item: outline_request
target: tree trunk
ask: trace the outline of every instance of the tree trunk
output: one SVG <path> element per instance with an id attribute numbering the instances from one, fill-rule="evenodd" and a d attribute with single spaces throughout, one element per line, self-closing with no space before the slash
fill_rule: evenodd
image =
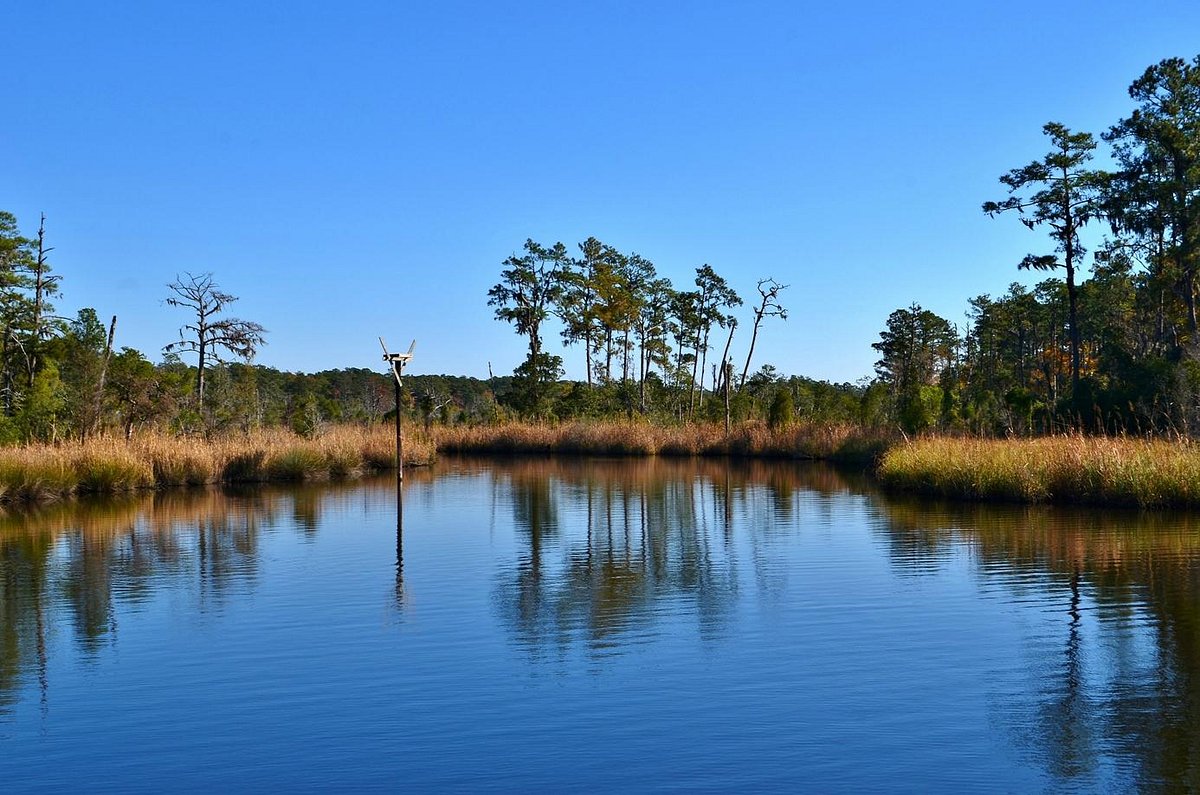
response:
<path id="1" fill-rule="evenodd" d="M 646 330 L 644 324 L 639 327 L 640 331 L 639 336 L 640 340 L 639 351 L 639 410 L 643 415 L 646 411 L 646 394 L 645 387 L 646 377 L 648 373 L 648 358 L 646 354 Z"/>
<path id="2" fill-rule="evenodd" d="M 739 382 L 739 390 L 743 388 L 747 377 L 749 367 L 756 343 L 757 335 L 762 318 L 762 314 L 756 313 L 755 320 L 752 331 L 752 338 L 747 357 Z"/>
<path id="3" fill-rule="evenodd" d="M 623 337 L 622 362 L 622 377 L 623 383 L 628 384 L 629 379 L 630 359 L 630 331 L 628 327 L 624 331 Z"/>
<path id="4" fill-rule="evenodd" d="M 1077 304 L 1078 300 L 1078 290 L 1074 282 L 1073 268 L 1068 266 L 1067 273 L 1068 310 L 1069 314 L 1068 320 L 1070 341 L 1069 339 L 1071 362 L 1071 388 L 1072 402 L 1077 399 L 1079 395 L 1080 374 L 1081 366 L 1081 339 L 1078 324 Z"/>
<path id="5" fill-rule="evenodd" d="M 206 341 L 202 332 L 199 341 L 197 382 L 198 410 L 203 414 L 205 392 Z"/>
<path id="6" fill-rule="evenodd" d="M 1185 286 L 1184 297 L 1187 310 L 1188 324 L 1188 329 L 1193 340 L 1197 337 L 1198 325 L 1195 288 L 1194 279 L 1189 278 Z"/>
<path id="7" fill-rule="evenodd" d="M 721 375 L 722 383 L 727 378 L 725 365 L 728 361 L 728 354 L 730 349 L 732 338 L 737 326 L 736 320 L 731 320 L 729 333 L 725 347 L 721 358 L 722 366 Z M 715 388 L 720 388 L 717 384 L 713 384 Z"/>
<path id="8" fill-rule="evenodd" d="M 728 437 L 730 430 L 731 411 L 730 408 L 730 383 L 732 376 L 732 370 L 733 366 L 731 362 L 727 361 L 724 364 L 724 376 L 723 374 L 724 390 L 725 418 L 725 432 Z"/>
<path id="9" fill-rule="evenodd" d="M 103 407 L 103 395 L 106 382 L 107 370 L 111 359 L 117 316 L 113 315 L 111 322 L 104 355 L 94 397 L 90 433 L 95 434 L 100 428 Z"/>
<path id="10" fill-rule="evenodd" d="M 613 336 L 611 326 L 605 330 L 605 384 L 610 384 L 612 381 L 611 369 L 612 371 L 613 343 Z"/>
<path id="11" fill-rule="evenodd" d="M 586 327 L 584 337 L 585 347 L 586 381 L 589 388 L 593 387 L 592 368 L 592 336 L 590 322 L 585 318 Z"/>
<path id="12" fill-rule="evenodd" d="M 35 296 L 31 338 L 29 344 L 29 350 L 26 357 L 28 372 L 27 386 L 32 389 L 37 367 L 37 355 L 40 344 L 42 315 L 46 282 L 44 278 L 45 262 L 45 257 L 49 250 L 44 247 L 44 225 L 45 217 L 44 212 L 41 217 L 38 233 L 38 251 L 35 268 Z"/>
<path id="13" fill-rule="evenodd" d="M 700 331 L 697 330 L 696 340 L 694 348 L 694 356 L 692 378 L 689 390 L 689 395 L 688 414 L 690 418 L 693 415 L 695 406 L 696 395 L 697 373 L 700 367 Z"/>
<path id="14" fill-rule="evenodd" d="M 1071 363 L 1071 400 L 1076 414 L 1080 408 L 1076 402 L 1079 398 L 1080 364 L 1080 335 L 1078 326 L 1077 303 L 1077 292 L 1074 263 L 1075 256 L 1074 239 L 1075 227 L 1068 203 L 1065 215 L 1064 260 L 1068 298 L 1068 320 Z M 1064 166 L 1064 183 L 1067 177 Z"/>
<path id="15" fill-rule="evenodd" d="M 672 390 L 675 396 L 677 407 L 677 419 L 682 419 L 682 410 L 683 386 L 679 375 L 683 367 L 682 359 L 683 343 L 682 336 L 677 341 L 674 365 L 669 374 L 666 370 L 668 365 L 664 364 L 664 377 L 668 378 L 668 383 L 672 385 Z"/>
<path id="16" fill-rule="evenodd" d="M 3 412 L 5 416 L 11 416 L 13 412 L 12 397 L 12 379 L 7 357 L 11 328 L 7 322 L 4 328 L 3 337 L 0 341 L 0 391 L 3 397 Z"/>

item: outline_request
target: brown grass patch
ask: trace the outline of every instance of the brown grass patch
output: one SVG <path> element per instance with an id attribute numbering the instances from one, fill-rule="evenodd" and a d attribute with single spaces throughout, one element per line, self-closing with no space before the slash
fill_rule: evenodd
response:
<path id="1" fill-rule="evenodd" d="M 982 500 L 1094 503 L 1148 507 L 1200 505 L 1200 448 L 1193 442 L 1078 436 L 1064 436 L 1025 440 L 989 440 L 946 438 L 924 438 L 893 448 L 883 456 L 878 473 L 885 485 L 928 494 Z"/>
<path id="2" fill-rule="evenodd" d="M 722 425 L 698 424 L 666 427 L 634 422 L 575 422 L 559 425 L 518 423 L 490 426 L 440 428 L 435 430 L 435 441 L 439 452 L 612 455 L 633 456 L 690 456 L 694 455 L 868 461 L 882 452 L 888 442 L 886 436 L 847 425 L 797 425 L 786 430 L 772 431 L 763 423 L 744 423 L 726 434 Z"/>
<path id="3" fill-rule="evenodd" d="M 349 479 L 363 472 L 394 468 L 394 426 L 359 427 L 342 425 L 310 439 L 280 429 L 208 440 L 151 434 L 136 437 L 130 441 L 105 436 L 79 443 L 47 444 L 0 449 L 0 502 L 53 500 L 79 493 L 115 493 L 145 488 L 281 480 Z M 424 433 L 408 431 L 405 442 L 405 465 L 429 464 L 435 456 L 433 443 Z"/>

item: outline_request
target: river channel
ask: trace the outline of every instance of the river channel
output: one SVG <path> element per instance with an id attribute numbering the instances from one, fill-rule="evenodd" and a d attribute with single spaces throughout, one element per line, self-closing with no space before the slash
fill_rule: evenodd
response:
<path id="1" fill-rule="evenodd" d="M 0 516 L 0 787 L 5 791 L 891 791 L 1120 791 L 1200 788 L 1200 517 L 1185 514 L 933 503 L 880 494 L 864 477 L 819 465 L 712 460 L 519 458 L 447 461 L 407 473 L 400 513 L 395 481 L 163 492 L 113 500 L 68 502 Z"/>

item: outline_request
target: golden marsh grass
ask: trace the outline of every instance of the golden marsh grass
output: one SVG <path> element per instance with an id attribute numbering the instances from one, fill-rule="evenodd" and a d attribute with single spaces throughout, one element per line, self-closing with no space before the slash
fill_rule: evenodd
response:
<path id="1" fill-rule="evenodd" d="M 899 444 L 886 434 L 849 425 L 799 425 L 774 432 L 762 423 L 745 423 L 726 433 L 721 425 L 656 426 L 637 422 L 577 422 L 558 425 L 513 423 L 495 426 L 435 428 L 430 435 L 413 428 L 405 433 L 405 465 L 429 464 L 438 452 L 560 454 L 612 456 L 715 456 L 877 462 L 877 476 L 889 487 L 945 497 L 1034 503 L 1068 502 L 1143 506 L 1200 506 L 1200 445 L 1193 442 L 1077 436 L 1008 441 L 933 436 Z M 47 501 L 83 493 L 124 493 L 142 489 L 219 483 L 338 480 L 394 468 L 394 427 L 338 426 L 309 439 L 279 429 L 214 439 L 144 435 L 130 441 L 102 436 L 85 442 L 0 448 L 0 502 Z"/>
<path id="2" fill-rule="evenodd" d="M 1193 442 L 1080 436 L 1076 435 L 1025 440 L 990 440 L 951 438 L 924 438 L 891 448 L 881 459 L 877 473 L 886 486 L 933 495 L 980 500 L 1092 503 L 1148 507 L 1200 505 L 1200 447 Z"/>
<path id="3" fill-rule="evenodd" d="M 342 479 L 394 467 L 394 428 L 389 426 L 363 427 L 341 426 L 309 439 L 281 430 L 268 430 L 241 436 L 213 439 L 144 435 L 128 441 L 104 436 L 81 442 L 0 449 L 0 502 L 53 500 L 79 493 L 118 493 L 149 488 L 220 483 Z M 433 460 L 435 453 L 432 440 L 420 432 L 406 432 L 405 464 L 426 464 Z"/>
<path id="4" fill-rule="evenodd" d="M 889 442 L 885 435 L 849 425 L 799 424 L 786 430 L 772 431 L 763 423 L 746 423 L 733 428 L 727 435 L 720 424 L 703 424 L 665 427 L 635 422 L 574 422 L 558 425 L 515 423 L 493 426 L 463 426 L 434 429 L 436 444 L 439 452 L 478 453 L 509 453 L 647 456 L 718 456 L 869 461 L 881 454 Z"/>

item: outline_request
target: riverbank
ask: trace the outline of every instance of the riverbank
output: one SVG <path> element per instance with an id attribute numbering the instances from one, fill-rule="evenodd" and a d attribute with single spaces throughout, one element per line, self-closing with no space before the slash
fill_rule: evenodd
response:
<path id="1" fill-rule="evenodd" d="M 762 424 L 744 424 L 726 433 L 720 424 L 667 427 L 628 423 L 575 423 L 556 426 L 513 423 L 499 426 L 442 428 L 434 430 L 438 452 L 481 454 L 563 454 L 621 456 L 703 456 L 822 460 L 866 466 L 889 489 L 971 501 L 1096 504 L 1147 507 L 1200 507 L 1200 446 L 1191 442 L 1073 435 L 1032 439 L 987 440 L 957 437 L 930 437 L 911 440 L 851 425 L 798 425 L 774 432 Z"/>
<path id="2" fill-rule="evenodd" d="M 140 436 L 128 441 L 106 437 L 54 445 L 43 444 L 0 449 L 0 502 L 43 501 L 90 493 L 120 493 L 141 489 L 226 483 L 329 480 L 352 478 L 365 473 L 394 469 L 395 441 L 393 426 L 367 427 L 346 426 L 333 428 L 311 439 L 278 429 L 210 440 L 153 434 Z M 423 433 L 405 433 L 405 464 L 429 464 L 436 457 L 432 440 Z"/>
<path id="3" fill-rule="evenodd" d="M 1200 507 L 1200 446 L 1191 442 L 1073 436 L 1012 440 L 930 437 L 910 441 L 850 425 L 799 425 L 776 431 L 752 422 L 725 433 L 722 425 L 658 426 L 637 423 L 599 422 L 550 425 L 516 423 L 494 426 L 434 427 L 430 433 L 408 428 L 405 434 L 405 466 L 430 464 L 439 453 L 623 456 L 691 456 L 832 461 L 869 467 L 886 488 L 954 499 L 1032 503 L 1071 503 L 1163 507 Z M 76 495 L 207 484 L 339 480 L 394 469 L 394 426 L 336 426 L 311 439 L 277 429 L 210 440 L 150 434 L 127 441 L 105 437 L 82 442 L 0 449 L 0 502 L 42 502 Z"/>
<path id="4" fill-rule="evenodd" d="M 722 424 L 703 424 L 664 427 L 638 423 L 598 422 L 549 425 L 515 423 L 493 426 L 463 426 L 434 429 L 437 451 L 468 454 L 556 454 L 626 456 L 710 456 L 825 460 L 846 463 L 870 464 L 886 451 L 893 439 L 885 433 L 850 425 L 803 424 L 773 431 L 761 423 L 748 423 L 735 427 L 727 435 Z"/>
<path id="5" fill-rule="evenodd" d="M 1074 435 L 1020 440 L 988 440 L 940 437 L 918 439 L 892 447 L 881 458 L 875 474 L 887 488 L 957 499 L 1035 503 L 1068 503 L 1149 507 L 1200 507 L 1200 446 L 1192 442 L 1080 436 Z"/>
<path id="6" fill-rule="evenodd" d="M 280 429 L 212 439 L 146 434 L 130 440 L 102 437 L 80 442 L 30 445 L 0 449 L 0 503 L 50 501 L 78 494 L 113 494 L 145 489 L 213 484 L 335 480 L 394 469 L 395 426 L 383 425 L 370 428 L 340 425 L 308 439 Z M 709 456 L 829 460 L 867 464 L 887 448 L 887 437 L 850 426 L 800 426 L 776 432 L 756 423 L 740 426 L 727 435 L 721 425 L 662 427 L 631 423 L 570 423 L 557 426 L 515 423 L 484 427 L 436 427 L 428 434 L 418 429 L 405 430 L 405 466 L 430 464 L 439 452 L 467 454 L 549 454 L 627 456 Z"/>

